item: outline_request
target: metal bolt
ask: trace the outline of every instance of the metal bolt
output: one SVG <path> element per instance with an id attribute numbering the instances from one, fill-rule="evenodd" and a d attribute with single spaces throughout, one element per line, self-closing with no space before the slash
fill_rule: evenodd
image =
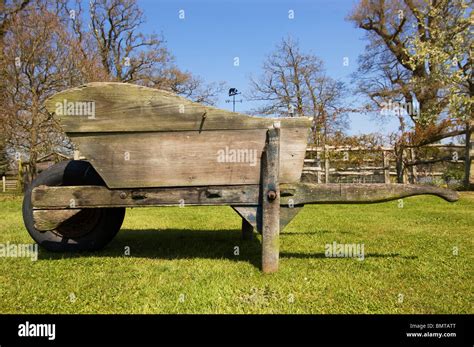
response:
<path id="1" fill-rule="evenodd" d="M 271 201 L 275 200 L 277 196 L 277 193 L 275 191 L 271 190 L 270 190 L 267 195 L 268 199 Z"/>
<path id="2" fill-rule="evenodd" d="M 121 192 L 119 196 L 120 196 L 121 199 L 125 199 L 127 196 L 128 195 L 124 192 Z"/>

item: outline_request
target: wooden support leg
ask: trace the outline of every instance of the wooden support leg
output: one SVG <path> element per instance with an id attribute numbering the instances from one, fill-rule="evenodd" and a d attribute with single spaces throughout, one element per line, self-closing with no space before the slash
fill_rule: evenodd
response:
<path id="1" fill-rule="evenodd" d="M 304 207 L 300 205 L 301 206 L 288 207 L 284 206 L 280 206 L 280 222 L 279 229 L 281 233 L 287 225 L 292 221 L 301 210 Z"/>
<path id="2" fill-rule="evenodd" d="M 262 206 L 262 269 L 264 273 L 270 273 L 278 271 L 279 253 L 279 234 L 280 212 L 279 168 L 280 126 L 276 126 L 268 130 L 267 135 L 267 143 L 262 158 L 261 202 Z"/>
<path id="3" fill-rule="evenodd" d="M 245 240 L 252 240 L 253 238 L 253 233 L 254 227 L 244 218 L 242 218 L 242 239 Z"/>
<path id="4" fill-rule="evenodd" d="M 261 206 L 232 206 L 233 209 L 255 230 L 261 234 L 262 232 L 261 218 L 262 210 Z M 298 213 L 303 208 L 302 204 L 295 206 L 289 198 L 290 201 L 287 206 L 280 205 L 280 222 L 279 227 L 281 233 L 284 229 Z M 244 230 L 244 226 L 242 224 L 242 230 Z M 281 198 L 280 201 L 281 204 Z"/>

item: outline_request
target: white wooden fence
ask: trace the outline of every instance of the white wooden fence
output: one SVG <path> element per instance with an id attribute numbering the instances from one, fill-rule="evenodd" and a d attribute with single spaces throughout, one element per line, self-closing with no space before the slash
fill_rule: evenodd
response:
<path id="1" fill-rule="evenodd" d="M 20 191 L 20 185 L 18 179 L 14 177 L 10 177 L 2 176 L 2 192 L 13 191 Z"/>
<path id="2" fill-rule="evenodd" d="M 390 178 L 397 176 L 394 148 L 390 147 L 383 147 L 369 148 L 365 147 L 329 146 L 320 147 L 314 146 L 307 146 L 307 157 L 304 161 L 303 173 L 309 175 L 314 175 L 318 183 L 328 183 L 332 180 L 338 182 L 346 181 L 365 183 L 374 183 L 375 179 L 386 184 L 395 181 Z M 445 160 L 445 162 L 461 164 L 465 162 L 462 158 L 465 149 L 465 145 L 453 145 L 434 144 L 423 146 L 423 148 L 440 148 L 448 151 L 459 153 L 459 155 L 453 156 L 452 160 Z M 407 167 L 406 176 L 410 175 L 410 182 L 417 182 L 419 178 L 427 176 L 432 177 L 439 177 L 444 175 L 444 173 L 435 171 L 423 172 L 417 172 L 417 165 L 414 164 Z M 366 152 L 368 157 L 370 153 L 371 158 L 362 158 L 359 165 L 350 165 L 352 156 L 354 152 Z M 410 162 L 415 163 L 417 160 L 412 149 L 408 148 L 405 157 Z M 408 176 L 404 179 L 408 180 Z"/>

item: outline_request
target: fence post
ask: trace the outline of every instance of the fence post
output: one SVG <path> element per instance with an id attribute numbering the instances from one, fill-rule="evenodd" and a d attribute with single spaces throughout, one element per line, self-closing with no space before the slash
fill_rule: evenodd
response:
<path id="1" fill-rule="evenodd" d="M 465 146 L 464 151 L 464 179 L 463 184 L 466 190 L 474 190 L 474 120 L 466 122 Z"/>
<path id="2" fill-rule="evenodd" d="M 329 163 L 329 152 L 328 147 L 329 146 L 325 145 L 325 182 L 326 184 L 329 183 L 329 168 L 330 170 Z"/>
<path id="3" fill-rule="evenodd" d="M 390 183 L 390 160 L 389 153 L 386 151 L 382 151 L 383 161 L 384 180 L 385 185 Z"/>
<path id="4" fill-rule="evenodd" d="M 402 172 L 401 171 L 402 178 L 402 182 L 403 184 L 407 184 L 408 182 L 408 175 L 407 168 L 405 164 L 405 163 L 407 159 L 407 152 L 405 147 L 402 148 L 401 156 L 401 160 Z"/>
<path id="5" fill-rule="evenodd" d="M 6 177 L 4 176 L 2 176 L 2 181 L 3 191 L 5 194 L 6 190 Z"/>
<path id="6" fill-rule="evenodd" d="M 416 160 L 415 150 L 412 146 L 410 149 L 410 159 L 412 163 L 411 168 L 411 183 L 416 184 L 417 180 L 417 170 L 416 165 L 413 165 L 413 164 Z"/>
<path id="7" fill-rule="evenodd" d="M 465 159 L 466 171 L 469 170 L 470 173 L 466 172 L 466 181 L 467 181 L 466 188 L 472 190 L 474 189 L 474 121 L 471 121 L 467 130 L 466 137 L 466 152 Z"/>
<path id="8" fill-rule="evenodd" d="M 318 166 L 319 170 L 317 172 L 317 183 L 321 183 L 321 167 L 320 152 L 318 151 L 316 151 L 316 157 L 318 162 Z"/>

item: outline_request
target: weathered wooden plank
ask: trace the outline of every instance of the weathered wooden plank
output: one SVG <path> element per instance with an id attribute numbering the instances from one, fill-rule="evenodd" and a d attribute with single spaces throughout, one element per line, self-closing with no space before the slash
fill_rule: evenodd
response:
<path id="1" fill-rule="evenodd" d="M 175 206 L 190 205 L 235 205 L 234 209 L 259 230 L 256 206 L 259 206 L 259 185 L 242 185 L 240 186 L 221 186 L 139 189 L 127 189 L 111 190 L 105 187 L 93 186 L 80 186 L 54 187 L 40 186 L 35 188 L 32 193 L 32 202 L 35 209 L 57 209 L 103 207 Z M 337 203 L 370 203 L 394 200 L 415 195 L 429 194 L 438 196 L 450 202 L 458 200 L 458 193 L 447 189 L 428 186 L 389 184 L 321 184 L 299 183 L 297 184 L 280 184 L 281 196 L 280 205 L 286 207 L 291 205 L 296 207 L 306 204 Z"/>
<path id="2" fill-rule="evenodd" d="M 120 134 L 93 134 L 71 138 L 78 147 L 81 155 L 87 158 L 104 180 L 109 188 L 117 188 L 222 185 L 257 184 L 260 179 L 260 161 L 266 138 L 266 130 L 258 129 L 254 130 L 235 130 L 201 133 L 193 131 L 183 132 L 132 133 Z M 305 141 L 307 129 L 294 128 L 281 130 L 282 151 L 281 156 L 280 181 L 284 183 L 299 182 L 301 175 L 306 145 Z"/>
<path id="3" fill-rule="evenodd" d="M 262 209 L 262 269 L 264 273 L 272 273 L 278 271 L 279 255 L 279 234 L 280 212 L 280 192 L 278 179 L 279 175 L 280 158 L 279 154 L 280 150 L 280 130 L 277 126 L 268 130 L 268 138 L 262 161 L 261 203 Z"/>
<path id="4" fill-rule="evenodd" d="M 123 190 L 111 190 L 105 187 L 97 186 L 79 186 L 57 187 L 37 186 L 32 193 L 32 203 L 35 209 L 55 209 L 101 207 L 128 207 L 151 206 L 175 206 L 198 205 L 230 205 L 234 204 L 247 205 L 258 205 L 259 190 L 257 185 L 249 185 L 247 186 L 226 186 L 204 187 L 169 188 Z"/>
<path id="5" fill-rule="evenodd" d="M 34 210 L 33 213 L 34 222 L 35 222 L 34 226 L 37 230 L 44 231 L 53 230 L 57 228 L 63 223 L 68 220 L 82 211 L 82 209 L 63 209 L 59 210 Z"/>
<path id="6" fill-rule="evenodd" d="M 87 132 L 123 132 L 146 131 L 181 131 L 192 130 L 197 131 L 239 129 L 266 129 L 273 124 L 273 119 L 253 117 L 211 107 L 196 103 L 166 91 L 131 84 L 108 82 L 95 82 L 76 88 L 69 89 L 56 94 L 45 102 L 47 110 L 61 120 L 62 125 L 67 134 Z M 303 117 L 297 118 L 284 118 L 280 119 L 282 128 L 293 127 L 309 128 L 311 120 Z"/>

